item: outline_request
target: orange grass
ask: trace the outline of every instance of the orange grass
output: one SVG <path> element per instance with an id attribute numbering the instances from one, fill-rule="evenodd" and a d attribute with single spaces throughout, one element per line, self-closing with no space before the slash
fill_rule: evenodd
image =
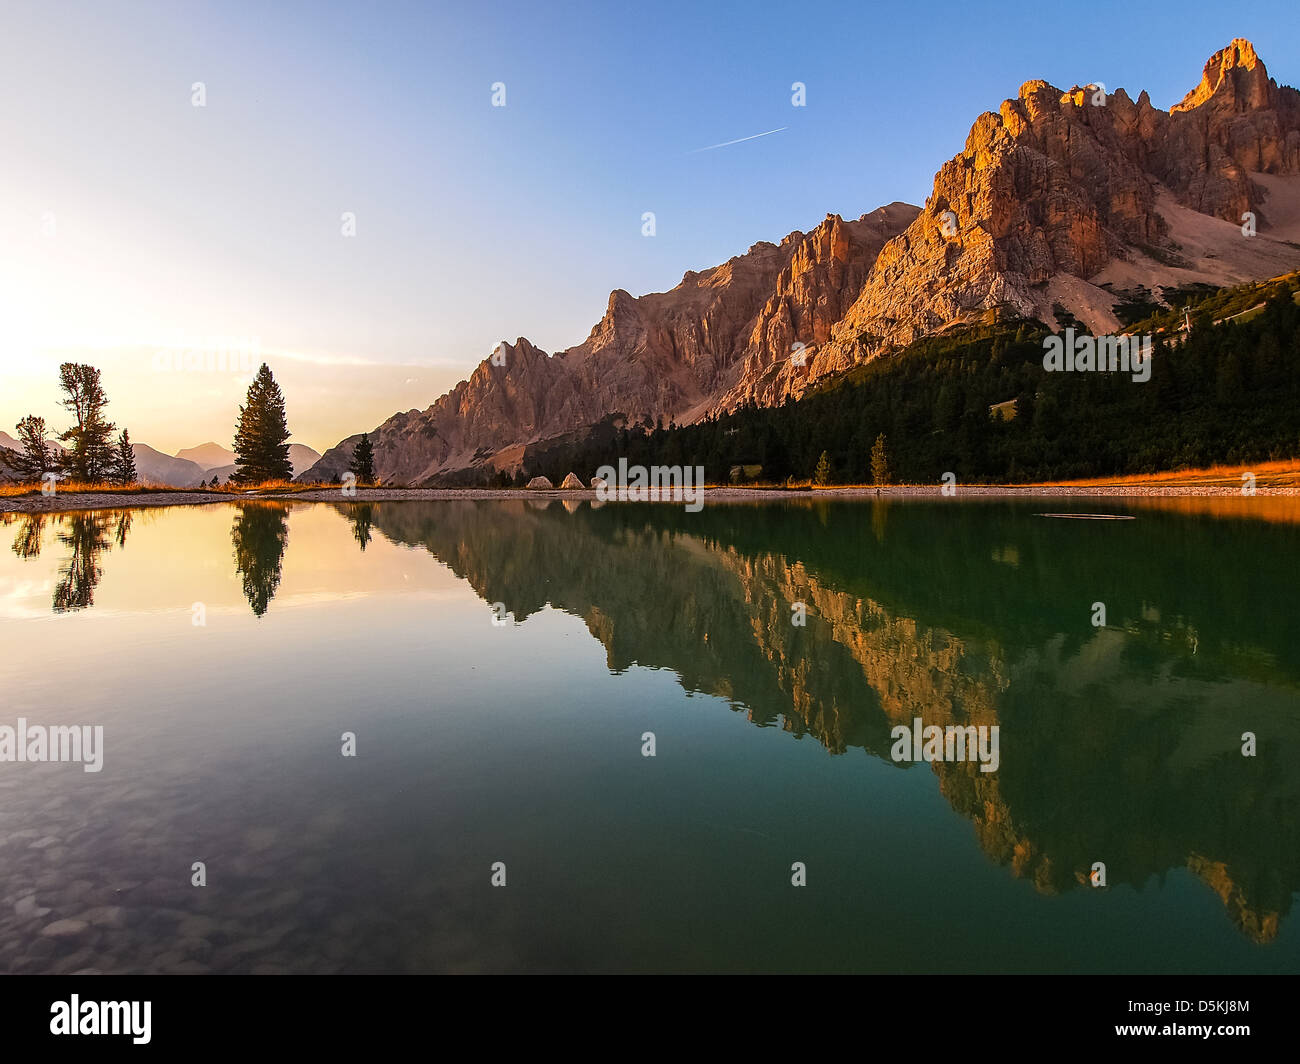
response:
<path id="1" fill-rule="evenodd" d="M 214 487 L 197 486 L 186 488 L 137 484 L 121 484 L 102 482 L 61 481 L 56 484 L 56 494 L 122 494 L 129 495 L 159 493 L 186 494 L 228 494 L 237 496 L 253 492 L 271 492 L 285 494 L 294 494 L 306 491 L 326 489 L 339 486 L 324 483 L 304 484 L 279 480 L 249 484 L 225 484 Z M 17 497 L 40 494 L 42 486 L 38 483 L 27 482 L 19 484 L 9 483 L 0 483 L 0 497 Z"/>
<path id="2" fill-rule="evenodd" d="M 1300 487 L 1300 460 L 1292 459 L 1233 465 L 1216 465 L 1208 468 L 1167 471 L 1158 473 L 1065 481 L 1048 481 L 1034 486 L 1130 486 L 1148 487 L 1171 486 L 1193 487 L 1200 486 L 1224 486 L 1241 487 L 1243 473 L 1254 473 L 1257 487 Z"/>

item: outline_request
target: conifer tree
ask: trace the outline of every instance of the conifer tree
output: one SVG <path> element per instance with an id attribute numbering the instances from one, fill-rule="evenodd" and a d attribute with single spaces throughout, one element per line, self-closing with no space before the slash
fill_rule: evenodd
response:
<path id="1" fill-rule="evenodd" d="M 831 469 L 829 457 L 827 452 L 823 451 L 818 461 L 813 478 L 815 484 L 820 485 L 825 485 L 829 483 L 831 475 Z"/>
<path id="2" fill-rule="evenodd" d="M 373 444 L 369 441 L 368 434 L 363 434 L 360 441 L 355 445 L 349 465 L 350 470 L 355 476 L 358 484 L 371 484 L 375 481 Z"/>
<path id="3" fill-rule="evenodd" d="M 63 469 L 77 479 L 86 482 L 99 482 L 111 474 L 115 458 L 111 435 L 115 426 L 104 418 L 103 410 L 109 403 L 100 379 L 100 370 L 87 364 L 63 363 L 60 367 L 60 386 L 66 395 L 61 404 L 73 414 L 77 422 L 59 436 L 59 440 L 69 445 L 62 459 Z"/>
<path id="4" fill-rule="evenodd" d="M 124 485 L 132 484 L 137 481 L 137 473 L 132 445 L 129 443 L 129 431 L 123 428 L 117 446 L 113 471 L 113 478 L 116 483 Z"/>
<path id="5" fill-rule="evenodd" d="M 14 452 L 15 456 L 10 463 L 23 481 L 41 481 L 46 473 L 56 471 L 58 467 L 58 455 L 48 438 L 48 430 L 43 418 L 30 415 L 17 422 L 18 439 L 22 447 L 22 452 Z"/>
<path id="6" fill-rule="evenodd" d="M 283 395 L 268 366 L 263 363 L 248 390 L 246 402 L 240 409 L 240 415 L 234 442 L 236 468 L 229 480 L 238 483 L 256 483 L 264 481 L 292 479 L 292 465 L 289 459 L 288 430 Z"/>
<path id="7" fill-rule="evenodd" d="M 873 483 L 877 485 L 889 485 L 890 477 L 886 451 L 886 438 L 882 432 L 877 438 L 873 446 L 871 454 L 871 470 Z"/>

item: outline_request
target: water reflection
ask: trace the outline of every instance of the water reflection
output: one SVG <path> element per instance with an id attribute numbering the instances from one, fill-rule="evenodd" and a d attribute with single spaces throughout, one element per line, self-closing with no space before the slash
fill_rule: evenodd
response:
<path id="1" fill-rule="evenodd" d="M 1105 861 L 1109 884 L 1141 887 L 1186 868 L 1214 891 L 1242 936 L 1258 944 L 1276 940 L 1300 883 L 1300 694 L 1299 533 L 1295 520 L 1250 519 L 1238 512 L 1184 513 L 1172 507 L 1133 506 L 1134 522 L 1043 520 L 1032 505 L 997 503 L 934 504 L 880 500 L 861 504 L 714 505 L 695 515 L 670 506 L 539 506 L 517 501 L 341 504 L 327 556 L 391 544 L 428 551 L 489 604 L 500 603 L 520 624 L 549 605 L 582 619 L 615 674 L 636 666 L 671 670 L 684 690 L 720 696 L 755 724 L 814 740 L 835 756 L 864 752 L 897 771 L 927 770 L 890 760 L 890 728 L 919 716 L 927 724 L 1001 727 L 1001 768 L 986 775 L 974 763 L 929 764 L 946 803 L 972 824 L 984 854 L 1046 895 L 1086 890 L 1092 862 Z M 12 551 L 19 559 L 38 559 L 43 541 L 65 550 L 52 601 L 56 612 L 92 607 L 105 552 L 126 543 L 130 513 L 104 512 L 19 518 Z M 239 503 L 230 528 L 235 572 L 254 616 L 265 616 L 281 583 L 291 512 L 276 502 Z M 1257 757 L 1241 756 L 1246 732 L 1257 736 Z M 1091 623 L 1097 602 L 1106 604 L 1106 626 Z M 808 623 L 791 623 L 801 603 Z"/>
<path id="2" fill-rule="evenodd" d="M 363 552 L 371 541 L 371 528 L 374 508 L 372 504 L 357 504 L 351 508 L 349 515 L 352 525 L 353 537 Z"/>
<path id="3" fill-rule="evenodd" d="M 259 617 L 265 614 L 281 580 L 283 559 L 288 543 L 288 511 L 280 504 L 268 502 L 240 503 L 231 530 L 236 571 L 241 579 L 243 592 L 254 614 Z"/>
<path id="4" fill-rule="evenodd" d="M 890 730 L 897 723 L 1000 725 L 1003 759 L 999 773 L 982 774 L 975 763 L 934 763 L 942 794 L 973 823 L 985 853 L 1047 894 L 1086 888 L 1092 862 L 1106 862 L 1109 884 L 1141 885 L 1186 866 L 1218 893 L 1238 929 L 1256 943 L 1272 941 L 1300 883 L 1300 796 L 1293 767 L 1300 758 L 1300 665 L 1296 611 L 1295 525 L 1195 519 L 1154 511 L 1133 522 L 1045 522 L 1031 508 L 989 504 L 947 508 L 878 502 L 870 505 L 716 506 L 692 516 L 669 507 L 537 508 L 516 504 L 376 505 L 374 526 L 395 543 L 425 546 L 489 602 L 500 602 L 521 621 L 548 604 L 583 618 L 616 672 L 635 664 L 673 670 L 684 688 L 726 697 L 754 723 L 813 737 L 835 755 L 858 747 L 890 764 Z M 1242 736 L 1249 731 L 1260 737 L 1257 757 L 1242 757 Z M 1091 626 L 1096 601 L 1108 604 L 1108 626 Z M 806 626 L 791 623 L 798 603 L 806 605 Z"/>
<path id="5" fill-rule="evenodd" d="M 52 608 L 56 613 L 78 610 L 93 606 L 95 591 L 103 576 L 101 555 L 113 545 L 124 549 L 133 519 L 131 510 L 83 512 L 50 515 L 41 513 L 18 515 L 18 529 L 12 544 L 13 553 L 25 560 L 40 558 L 48 524 L 54 524 L 56 541 L 68 550 L 66 558 L 61 564 L 52 597 Z"/>
<path id="6" fill-rule="evenodd" d="M 35 514 L 16 515 L 18 522 L 18 530 L 12 545 L 13 552 L 25 560 L 39 557 L 49 515 L 37 513 Z"/>

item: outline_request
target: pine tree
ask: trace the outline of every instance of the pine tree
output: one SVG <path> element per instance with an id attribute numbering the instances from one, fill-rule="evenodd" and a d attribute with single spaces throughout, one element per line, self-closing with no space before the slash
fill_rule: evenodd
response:
<path id="1" fill-rule="evenodd" d="M 236 468 L 230 477 L 231 482 L 246 483 L 292 479 L 292 465 L 289 459 L 288 430 L 283 395 L 268 366 L 263 363 L 248 390 L 246 404 L 240 407 L 240 416 L 234 441 Z"/>
<path id="2" fill-rule="evenodd" d="M 829 457 L 827 452 L 823 451 L 818 461 L 813 478 L 815 484 L 820 485 L 825 485 L 829 483 L 831 475 L 831 467 Z"/>
<path id="3" fill-rule="evenodd" d="M 349 465 L 350 471 L 355 475 L 357 483 L 364 484 L 371 484 L 375 481 L 373 444 L 369 441 L 368 434 L 363 434 L 359 442 L 355 445 Z"/>
<path id="4" fill-rule="evenodd" d="M 100 370 L 86 364 L 64 363 L 60 366 L 60 385 L 66 396 L 61 405 L 73 413 L 77 423 L 59 435 L 59 440 L 70 444 L 62 459 L 63 468 L 75 478 L 85 482 L 99 482 L 111 474 L 115 457 L 111 437 L 114 425 L 103 418 L 103 410 L 109 403 L 100 380 Z"/>
<path id="5" fill-rule="evenodd" d="M 43 418 L 30 415 L 17 422 L 18 439 L 23 448 L 10 462 L 23 481 L 41 481 L 46 473 L 56 471 L 58 467 L 57 453 L 48 439 L 48 430 Z"/>
<path id="6" fill-rule="evenodd" d="M 123 429 L 118 442 L 113 470 L 113 478 L 116 483 L 123 485 L 137 483 L 137 473 L 133 450 L 130 443 L 128 430 Z"/>
<path id="7" fill-rule="evenodd" d="M 886 436 L 882 433 L 877 438 L 873 446 L 871 454 L 871 471 L 873 483 L 877 485 L 887 485 L 891 482 L 886 451 Z"/>

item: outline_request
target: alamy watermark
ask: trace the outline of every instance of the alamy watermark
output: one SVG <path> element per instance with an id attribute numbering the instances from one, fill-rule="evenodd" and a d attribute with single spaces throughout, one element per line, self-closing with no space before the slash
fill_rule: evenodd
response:
<path id="1" fill-rule="evenodd" d="M 154 372 L 229 372 L 242 375 L 253 375 L 262 361 L 261 344 L 259 337 L 208 337 L 203 341 L 192 344 L 181 344 L 156 350 L 151 361 Z"/>
<path id="2" fill-rule="evenodd" d="M 131 1036 L 133 1044 L 148 1044 L 151 1039 L 151 1001 L 81 1001 L 79 995 L 73 993 L 68 1001 L 58 1000 L 50 1005 L 51 1018 L 49 1028 L 51 1035 L 94 1035 Z"/>
<path id="3" fill-rule="evenodd" d="M 686 512 L 698 512 L 704 507 L 704 466 L 629 466 L 626 458 L 619 458 L 617 469 L 609 465 L 601 466 L 596 472 L 593 484 L 598 501 L 686 501 Z"/>
<path id="4" fill-rule="evenodd" d="M 896 762 L 911 761 L 946 762 L 979 760 L 981 772 L 996 772 L 1000 763 L 999 726 L 948 725 L 943 727 L 937 725 L 923 726 L 922 718 L 916 717 L 910 727 L 904 723 L 891 728 L 891 737 L 895 740 L 891 750 L 891 759 Z"/>
<path id="5" fill-rule="evenodd" d="M 103 725 L 57 726 L 29 725 L 25 717 L 18 717 L 16 727 L 0 724 L 0 762 L 48 762 L 81 763 L 85 772 L 96 773 L 103 768 Z"/>

